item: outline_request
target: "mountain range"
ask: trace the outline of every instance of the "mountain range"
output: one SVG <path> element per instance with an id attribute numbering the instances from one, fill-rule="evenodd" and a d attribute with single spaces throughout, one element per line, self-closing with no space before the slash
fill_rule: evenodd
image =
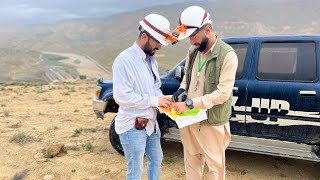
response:
<path id="1" fill-rule="evenodd" d="M 89 56 L 110 71 L 114 59 L 121 51 L 133 44 L 138 36 L 138 22 L 144 18 L 147 14 L 156 13 L 163 15 L 171 22 L 171 29 L 174 29 L 177 24 L 180 13 L 187 7 L 191 5 L 198 5 L 203 7 L 210 13 L 213 24 L 213 30 L 221 37 L 263 35 L 286 34 L 316 34 L 320 32 L 320 12 L 317 7 L 320 7 L 320 1 L 316 0 L 309 0 L 305 1 L 301 0 L 244 0 L 240 1 L 236 0 L 219 0 L 217 1 L 196 1 L 166 5 L 161 5 L 140 9 L 132 12 L 116 14 L 108 17 L 60 21 L 49 25 L 27 27 L 19 26 L 0 26 L 0 46 L 3 52 L 7 52 L 7 58 L 1 58 L 1 68 L 5 67 L 14 58 L 9 58 L 15 51 L 24 52 L 39 52 L 46 51 L 78 54 L 84 56 Z M 190 45 L 189 40 L 184 40 L 173 46 L 163 47 L 156 55 L 161 71 L 167 70 L 185 57 L 187 49 Z M 16 68 L 24 69 L 25 63 L 17 62 Z M 0 79 L 10 80 L 9 76 L 5 78 L 0 73 Z M 28 56 L 29 65 L 35 62 Z"/>

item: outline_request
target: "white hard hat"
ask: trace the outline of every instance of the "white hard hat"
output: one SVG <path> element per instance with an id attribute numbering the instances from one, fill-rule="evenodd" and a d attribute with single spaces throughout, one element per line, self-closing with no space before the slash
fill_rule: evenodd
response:
<path id="1" fill-rule="evenodd" d="M 167 34 L 168 33 L 170 32 L 170 22 L 164 17 L 160 15 L 156 14 L 149 14 L 151 15 L 147 15 L 143 20 L 142 19 L 139 23 L 144 30 L 145 30 L 152 36 L 162 44 L 167 46 L 168 45 Z"/>
<path id="2" fill-rule="evenodd" d="M 186 27 L 187 28 L 185 32 L 179 34 L 178 40 L 181 40 L 189 37 L 192 33 L 200 28 L 204 25 L 209 23 L 210 24 L 212 23 L 210 19 L 210 14 L 205 11 L 202 7 L 196 6 L 191 6 L 187 8 L 181 13 L 180 20 L 180 24 L 184 24 Z"/>

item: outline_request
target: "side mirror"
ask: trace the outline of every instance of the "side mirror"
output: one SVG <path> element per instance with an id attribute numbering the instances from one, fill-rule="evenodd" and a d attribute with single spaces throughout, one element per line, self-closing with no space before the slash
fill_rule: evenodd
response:
<path id="1" fill-rule="evenodd" d="M 178 66 L 175 71 L 175 79 L 180 80 L 182 80 L 184 75 L 184 66 Z"/>
<path id="2" fill-rule="evenodd" d="M 103 83 L 104 80 L 103 77 L 99 77 L 97 81 L 98 85 L 99 84 Z"/>

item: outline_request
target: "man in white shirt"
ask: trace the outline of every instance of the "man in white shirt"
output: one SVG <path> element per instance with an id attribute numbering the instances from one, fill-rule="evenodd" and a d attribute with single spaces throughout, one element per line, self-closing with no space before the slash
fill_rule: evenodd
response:
<path id="1" fill-rule="evenodd" d="M 161 164 L 163 157 L 160 141 L 161 133 L 156 118 L 157 113 L 155 109 L 159 106 L 167 108 L 171 105 L 171 101 L 164 97 L 160 89 L 161 83 L 158 71 L 158 64 L 153 56 L 163 45 L 168 45 L 167 34 L 170 30 L 170 24 L 168 20 L 162 16 L 157 14 L 150 14 L 139 22 L 140 26 L 139 28 L 140 32 L 139 37 L 133 45 L 119 54 L 115 60 L 112 67 L 113 73 L 113 94 L 116 102 L 120 106 L 115 121 L 115 130 L 119 135 L 126 159 L 127 165 L 127 179 L 132 179 L 136 180 L 141 178 L 143 170 L 143 159 L 145 153 L 148 160 L 148 180 L 159 179 Z"/>

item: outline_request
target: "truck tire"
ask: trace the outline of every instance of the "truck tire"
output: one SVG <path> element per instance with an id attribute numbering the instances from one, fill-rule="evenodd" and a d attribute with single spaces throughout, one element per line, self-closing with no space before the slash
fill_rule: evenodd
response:
<path id="1" fill-rule="evenodd" d="M 114 117 L 110 126 L 109 133 L 109 139 L 111 144 L 116 151 L 122 155 L 124 155 L 124 152 L 121 144 L 120 141 L 119 135 L 116 133 L 115 128 L 115 117 Z"/>

